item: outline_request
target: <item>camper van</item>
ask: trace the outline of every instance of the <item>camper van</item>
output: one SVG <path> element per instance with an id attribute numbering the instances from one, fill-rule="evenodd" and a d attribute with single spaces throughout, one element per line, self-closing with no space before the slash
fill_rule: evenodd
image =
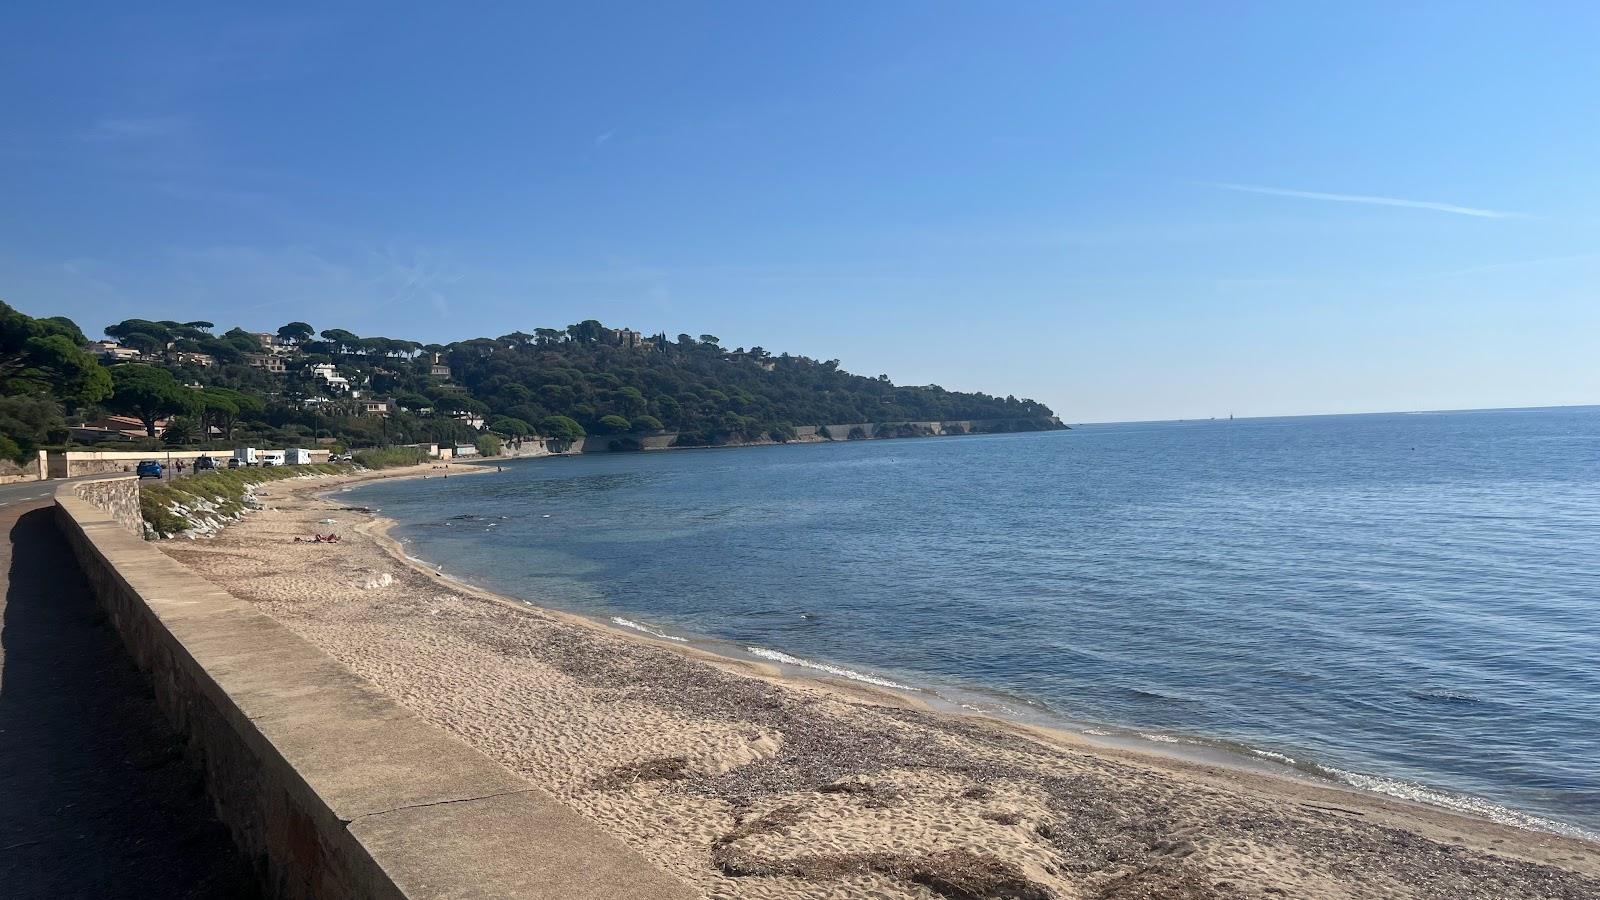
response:
<path id="1" fill-rule="evenodd" d="M 312 463 L 311 453 L 309 450 L 301 448 L 291 448 L 284 451 L 286 455 L 286 462 L 290 465 L 305 465 Z"/>
<path id="2" fill-rule="evenodd" d="M 265 467 L 285 465 L 286 459 L 285 451 L 281 450 L 262 450 L 257 453 L 258 461 L 261 466 Z"/>
<path id="3" fill-rule="evenodd" d="M 254 448 L 245 447 L 234 450 L 233 458 L 238 461 L 238 466 L 255 466 L 258 462 L 258 451 Z"/>

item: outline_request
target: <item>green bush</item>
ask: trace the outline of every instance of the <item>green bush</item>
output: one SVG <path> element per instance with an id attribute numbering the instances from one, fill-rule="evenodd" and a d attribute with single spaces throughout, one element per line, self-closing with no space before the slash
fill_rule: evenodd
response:
<path id="1" fill-rule="evenodd" d="M 194 528 L 194 523 L 171 510 L 175 504 L 193 508 L 200 500 L 214 504 L 219 515 L 236 515 L 244 509 L 244 496 L 252 485 L 299 476 L 344 474 L 353 470 L 348 464 L 323 463 L 310 465 L 230 469 L 218 470 L 175 480 L 141 485 L 140 504 L 142 518 L 150 528 L 164 536 L 174 535 Z"/>
<path id="2" fill-rule="evenodd" d="M 636 432 L 659 432 L 665 429 L 660 420 L 653 416 L 647 415 L 641 415 L 636 417 L 631 421 L 630 426 L 631 431 Z"/>
<path id="3" fill-rule="evenodd" d="M 411 447 L 391 447 L 389 448 L 375 448 L 358 451 L 353 454 L 353 459 L 356 464 L 368 469 L 380 469 L 416 465 L 427 462 L 430 458 L 426 451 Z"/>
<path id="4" fill-rule="evenodd" d="M 475 445 L 480 455 L 486 457 L 500 456 L 503 445 L 503 439 L 497 434 L 489 433 L 478 436 L 475 441 Z"/>

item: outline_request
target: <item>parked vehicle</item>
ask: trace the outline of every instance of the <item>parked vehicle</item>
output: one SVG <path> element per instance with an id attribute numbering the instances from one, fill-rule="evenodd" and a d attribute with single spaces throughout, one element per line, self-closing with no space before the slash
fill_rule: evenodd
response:
<path id="1" fill-rule="evenodd" d="M 241 467 L 242 463 L 237 457 L 228 458 L 227 465 L 227 469 L 235 469 Z"/>
<path id="2" fill-rule="evenodd" d="M 155 460 L 145 460 L 138 463 L 136 471 L 139 478 L 152 477 L 160 479 L 163 476 L 164 470 L 163 464 L 159 461 Z"/>
<path id="3" fill-rule="evenodd" d="M 255 448 L 245 447 L 235 449 L 233 456 L 242 465 L 249 466 L 257 464 L 258 460 L 258 452 Z"/>
<path id="4" fill-rule="evenodd" d="M 262 466 L 281 466 L 286 464 L 286 455 L 284 450 L 262 450 L 257 453 L 257 461 Z"/>
<path id="5" fill-rule="evenodd" d="M 284 451 L 286 463 L 290 465 L 303 465 L 312 463 L 310 450 L 300 448 L 291 448 Z"/>
<path id="6" fill-rule="evenodd" d="M 218 467 L 214 458 L 209 456 L 201 456 L 196 459 L 194 463 L 194 470 L 197 472 L 214 470 Z"/>

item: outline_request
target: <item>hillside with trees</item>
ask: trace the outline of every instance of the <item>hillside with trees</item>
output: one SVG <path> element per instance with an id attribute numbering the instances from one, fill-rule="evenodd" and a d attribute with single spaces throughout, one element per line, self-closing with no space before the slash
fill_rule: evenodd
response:
<path id="1" fill-rule="evenodd" d="M 1033 400 L 949 391 L 937 386 L 896 386 L 885 374 L 874 378 L 845 373 L 836 361 L 770 353 L 762 347 L 725 349 L 714 335 L 647 336 L 594 321 L 444 344 L 425 344 L 291 322 L 268 334 L 234 329 L 216 335 L 214 323 L 131 320 L 105 325 L 106 342 L 91 345 L 75 324 L 62 318 L 36 319 L 0 305 L 4 312 L 0 349 L 0 424 L 17 452 L 65 440 L 68 426 L 113 413 L 135 419 L 147 437 L 171 444 L 247 442 L 295 444 L 331 439 L 350 447 L 419 442 L 474 442 L 489 434 L 512 440 L 533 435 L 572 441 L 586 435 L 677 433 L 677 445 L 697 446 L 791 439 L 797 425 L 976 420 L 981 430 L 1033 430 L 1059 427 L 1048 407 Z"/>

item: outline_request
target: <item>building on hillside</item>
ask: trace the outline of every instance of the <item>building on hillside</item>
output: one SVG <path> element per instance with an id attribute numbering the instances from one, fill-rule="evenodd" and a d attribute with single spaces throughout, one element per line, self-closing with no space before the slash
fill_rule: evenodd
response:
<path id="1" fill-rule="evenodd" d="M 336 367 L 330 363 L 321 363 L 314 365 L 311 369 L 313 376 L 321 380 L 332 390 L 343 392 L 350 391 L 350 384 L 349 380 L 337 372 Z"/>
<path id="2" fill-rule="evenodd" d="M 457 421 L 463 423 L 476 430 L 481 430 L 485 427 L 486 421 L 482 415 L 471 412 L 461 412 L 452 417 Z"/>
<path id="3" fill-rule="evenodd" d="M 615 331 L 618 345 L 626 349 L 634 349 L 640 347 L 644 339 L 643 335 L 638 331 L 626 328 L 622 328 Z"/>
<path id="4" fill-rule="evenodd" d="M 144 424 L 137 418 L 129 416 L 108 415 L 93 420 L 85 421 L 82 425 L 71 428 L 74 439 L 87 441 L 94 440 L 133 440 L 148 437 Z M 157 438 L 165 431 L 167 419 L 159 419 L 154 423 Z"/>
<path id="5" fill-rule="evenodd" d="M 245 354 L 245 362 L 252 367 L 261 368 L 274 374 L 284 374 L 287 369 L 286 363 L 281 357 L 271 354 Z"/>
<path id="6" fill-rule="evenodd" d="M 430 376 L 446 381 L 451 380 L 452 375 L 450 367 L 442 361 L 442 356 L 438 353 L 434 353 L 430 367 Z"/>
<path id="7" fill-rule="evenodd" d="M 260 344 L 264 352 L 276 355 L 289 355 L 297 350 L 294 344 L 280 339 L 272 332 L 251 333 Z"/>
<path id="8" fill-rule="evenodd" d="M 364 415 L 388 416 L 392 408 L 390 400 L 379 398 L 369 398 L 362 401 L 362 410 Z"/>
<path id="9" fill-rule="evenodd" d="M 142 358 L 140 351 L 130 347 L 125 347 L 115 340 L 103 340 L 90 343 L 87 348 L 89 352 L 101 358 L 115 362 L 137 360 Z"/>
<path id="10" fill-rule="evenodd" d="M 167 359 L 170 364 L 191 364 L 203 367 L 211 367 L 215 365 L 215 360 L 210 354 L 192 351 L 185 351 L 169 348 L 167 352 Z"/>

